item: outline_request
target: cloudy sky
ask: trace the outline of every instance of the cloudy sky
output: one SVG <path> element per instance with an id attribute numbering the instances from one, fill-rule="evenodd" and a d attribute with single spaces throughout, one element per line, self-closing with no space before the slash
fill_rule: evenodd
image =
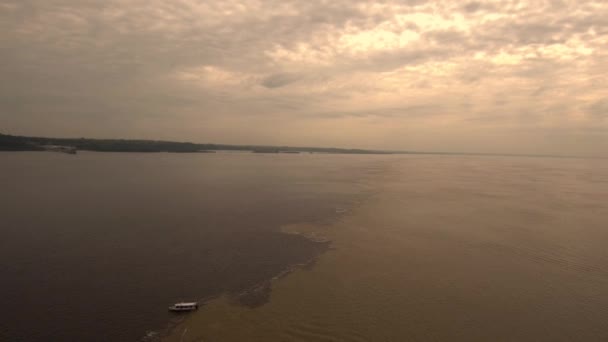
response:
<path id="1" fill-rule="evenodd" d="M 0 0 L 0 132 L 24 135 L 151 138 L 201 142 L 330 146 L 405 150 L 572 154 L 608 156 L 608 0 L 457 1 L 453 0 L 226 0 Z"/>

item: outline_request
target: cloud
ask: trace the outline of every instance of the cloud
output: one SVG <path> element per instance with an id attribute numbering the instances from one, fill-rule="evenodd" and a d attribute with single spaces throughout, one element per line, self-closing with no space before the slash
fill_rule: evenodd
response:
<path id="1" fill-rule="evenodd" d="M 608 120 L 608 98 L 604 98 L 602 99 L 597 101 L 590 105 L 588 109 L 588 113 L 593 117 L 598 119 L 607 120 Z"/>
<path id="2" fill-rule="evenodd" d="M 479 10 L 482 8 L 482 4 L 478 2 L 470 2 L 463 6 L 464 11 L 471 13 Z"/>
<path id="3" fill-rule="evenodd" d="M 262 85 L 267 88 L 277 88 L 285 86 L 297 81 L 300 77 L 294 74 L 277 73 L 264 78 L 261 82 Z"/>
<path id="4" fill-rule="evenodd" d="M 319 142 L 357 147 L 401 149 L 495 149 L 500 152 L 525 152 L 521 142 L 495 144 L 486 138 L 493 133 L 505 137 L 519 130 L 547 137 L 546 152 L 564 152 L 564 144 L 556 141 L 580 131 L 608 132 L 605 116 L 605 92 L 608 76 L 608 4 L 601 0 L 525 1 L 504 0 L 460 2 L 441 0 L 332 1 L 252 0 L 203 1 L 197 0 L 4 0 L 0 5 L 0 74 L 0 129 L 25 134 L 156 138 L 241 143 L 313 144 Z M 579 136 L 567 146 L 567 153 L 600 154 L 605 152 Z M 306 140 L 307 135 L 295 131 L 300 127 L 316 127 L 315 140 Z M 283 126 L 280 137 L 262 127 L 267 121 Z M 462 136 L 480 129 L 489 132 L 473 140 Z M 430 144 L 426 137 L 441 132 L 441 144 Z M 400 139 L 412 130 L 423 133 Z M 43 126 L 41 119 L 57 123 Z M 347 127 L 353 132 L 334 133 Z M 551 138 L 559 148 L 551 150 Z"/>

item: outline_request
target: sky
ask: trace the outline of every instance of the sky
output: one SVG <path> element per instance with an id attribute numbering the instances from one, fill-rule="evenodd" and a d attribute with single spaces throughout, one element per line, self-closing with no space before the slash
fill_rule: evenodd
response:
<path id="1" fill-rule="evenodd" d="M 0 0 L 0 133 L 65 137 L 132 138 L 241 144 L 344 147 L 396 150 L 608 156 L 608 1 L 532 0 L 453 1 L 437 0 L 228 0 Z"/>

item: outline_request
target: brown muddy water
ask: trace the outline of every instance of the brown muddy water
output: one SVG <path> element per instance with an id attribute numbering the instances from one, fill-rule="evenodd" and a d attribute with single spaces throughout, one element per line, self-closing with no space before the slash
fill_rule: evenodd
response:
<path id="1" fill-rule="evenodd" d="M 165 341 L 556 341 L 608 341 L 608 160 L 541 158 L 446 156 L 395 156 L 367 182 L 370 195 L 359 199 L 339 220 L 323 224 L 299 223 L 282 226 L 284 231 L 332 239 L 332 248 L 319 256 L 314 266 L 297 270 L 273 282 L 269 302 L 255 308 L 245 307 L 226 297 L 214 300 L 175 328 Z"/>
<path id="2" fill-rule="evenodd" d="M 297 154 L 272 155 L 241 153 L 193 154 L 83 153 L 73 156 L 57 153 L 3 152 L 0 156 L 0 341 L 139 341 L 165 329 L 173 316 L 167 312 L 168 305 L 181 300 L 198 300 L 223 294 L 251 307 L 259 306 L 269 298 L 269 288 L 260 285 L 294 265 L 304 263 L 327 248 L 327 244 L 313 242 L 299 235 L 281 233 L 281 227 L 293 223 L 331 222 L 354 203 L 367 196 L 369 180 L 381 173 L 391 160 L 390 156 Z"/>

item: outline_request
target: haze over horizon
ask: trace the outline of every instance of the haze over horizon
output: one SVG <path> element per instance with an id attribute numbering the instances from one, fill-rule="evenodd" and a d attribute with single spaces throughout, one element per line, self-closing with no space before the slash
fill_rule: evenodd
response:
<path id="1" fill-rule="evenodd" d="M 375 1 L 346 0 L 276 1 L 118 0 L 96 1 L 68 0 L 4 0 L 0 2 L 0 71 L 4 80 L 0 85 L 0 131 L 11 134 L 68 137 L 132 138 L 261 145 L 326 146 L 391 150 L 608 156 L 608 3 L 604 1 L 470 1 L 415 0 Z"/>

